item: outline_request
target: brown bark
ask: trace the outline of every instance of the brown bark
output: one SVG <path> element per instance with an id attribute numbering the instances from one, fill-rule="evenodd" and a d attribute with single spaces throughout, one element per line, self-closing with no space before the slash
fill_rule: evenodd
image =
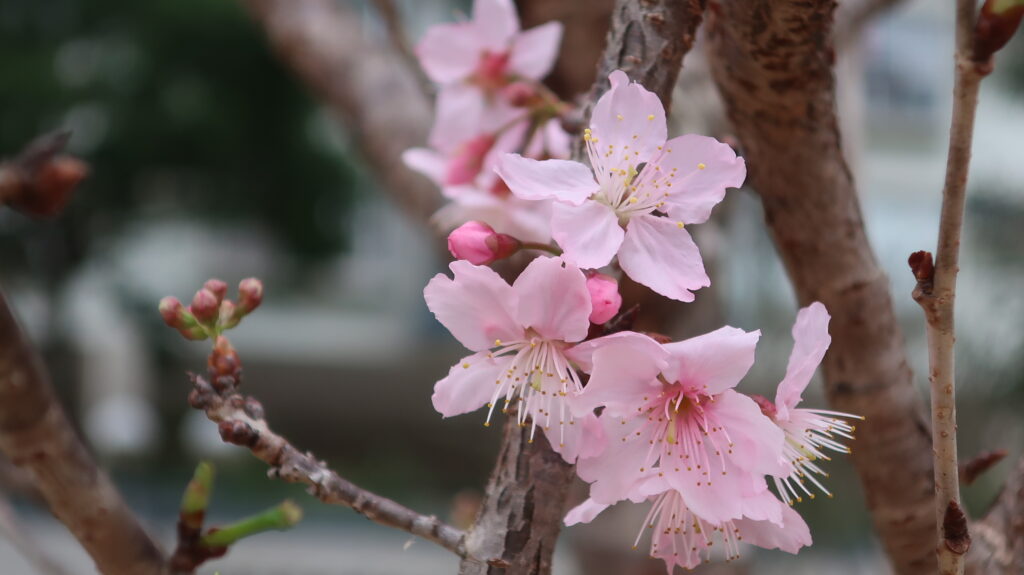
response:
<path id="1" fill-rule="evenodd" d="M 365 37 L 358 18 L 333 0 L 243 0 L 243 4 L 262 26 L 271 45 L 278 55 L 342 122 L 383 190 L 417 223 L 425 224 L 440 205 L 441 197 L 435 185 L 421 175 L 405 167 L 400 155 L 408 148 L 423 145 L 430 125 L 430 108 L 413 73 L 399 56 L 385 45 L 372 42 Z"/>
<path id="2" fill-rule="evenodd" d="M 105 575 L 159 575 L 164 567 L 161 550 L 144 530 L 106 474 L 100 470 L 76 435 L 58 400 L 41 363 L 16 321 L 4 297 L 0 293 L 0 447 L 13 463 L 30 471 L 37 487 L 53 513 L 74 535 L 93 559 L 99 572 Z"/>
<path id="3" fill-rule="evenodd" d="M 967 558 L 967 572 L 973 575 L 1013 575 L 1024 573 L 1024 492 L 1024 458 L 1021 458 L 1009 476 L 998 498 L 983 520 L 971 523 L 971 531 L 973 542 Z"/>
<path id="4" fill-rule="evenodd" d="M 831 27 L 835 3 L 830 0 L 744 0 L 711 4 L 710 51 L 715 76 L 749 167 L 749 182 L 762 197 L 766 221 L 802 306 L 821 300 L 831 313 L 832 346 L 824 361 L 827 396 L 834 409 L 867 416 L 859 430 L 853 456 L 878 536 L 898 574 L 920 574 L 935 570 L 933 493 L 931 447 L 921 402 L 907 363 L 903 340 L 895 317 L 888 282 L 869 245 L 851 174 L 843 156 L 836 116 Z"/>

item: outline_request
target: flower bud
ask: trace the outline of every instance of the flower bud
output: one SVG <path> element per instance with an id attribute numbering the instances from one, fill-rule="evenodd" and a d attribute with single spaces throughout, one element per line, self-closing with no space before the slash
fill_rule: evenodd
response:
<path id="1" fill-rule="evenodd" d="M 471 183 L 479 174 L 483 168 L 484 159 L 495 143 L 495 137 L 491 134 L 484 134 L 469 140 L 460 146 L 458 150 L 451 158 L 447 164 L 444 179 L 445 185 L 461 185 Z"/>
<path id="2" fill-rule="evenodd" d="M 516 107 L 528 107 L 536 100 L 538 95 L 536 88 L 528 82 L 514 82 L 503 88 L 501 92 L 510 105 Z"/>
<path id="3" fill-rule="evenodd" d="M 159 311 L 165 323 L 170 327 L 179 328 L 183 326 L 181 315 L 185 310 L 183 304 L 175 297 L 168 296 L 160 300 L 159 307 Z"/>
<path id="4" fill-rule="evenodd" d="M 213 293 L 219 303 L 222 301 L 226 295 L 228 287 L 224 281 L 217 279 L 210 279 L 205 283 L 203 287 Z"/>
<path id="5" fill-rule="evenodd" d="M 595 324 L 602 324 L 610 320 L 618 313 L 622 303 L 622 298 L 618 290 L 617 282 L 613 277 L 594 272 L 588 275 L 586 285 L 591 297 L 592 309 L 590 316 L 590 321 Z"/>
<path id="6" fill-rule="evenodd" d="M 485 265 L 510 256 L 520 248 L 520 242 L 515 238 L 506 234 L 500 234 L 496 232 L 487 224 L 476 221 L 470 221 L 452 231 L 448 238 L 448 249 L 455 258 L 468 261 L 475 265 Z"/>
<path id="7" fill-rule="evenodd" d="M 263 284 L 258 278 L 248 278 L 241 281 L 239 285 L 239 300 L 237 308 L 237 313 L 244 315 L 249 314 L 261 304 L 263 296 Z"/>
<path id="8" fill-rule="evenodd" d="M 200 323 L 208 325 L 214 323 L 218 318 L 220 303 L 216 295 L 210 290 L 205 287 L 196 292 L 189 309 L 193 315 Z"/>

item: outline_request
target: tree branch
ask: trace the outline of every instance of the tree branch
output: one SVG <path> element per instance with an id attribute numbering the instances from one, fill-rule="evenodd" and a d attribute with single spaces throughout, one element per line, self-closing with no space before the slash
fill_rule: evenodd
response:
<path id="1" fill-rule="evenodd" d="M 299 451 L 284 438 L 272 431 L 264 417 L 264 409 L 256 399 L 242 394 L 238 390 L 241 380 L 241 363 L 237 354 L 225 337 L 219 337 L 209 360 L 209 380 L 197 375 L 192 375 L 193 389 L 189 396 L 189 403 L 193 408 L 203 411 L 210 420 L 218 424 L 221 437 L 226 442 L 248 448 L 253 455 L 270 466 L 268 475 L 288 482 L 308 485 L 308 493 L 325 503 L 348 507 L 379 524 L 405 531 L 435 543 L 462 557 L 467 556 L 463 532 L 445 524 L 433 516 L 422 515 L 393 501 L 363 489 L 341 477 L 311 453 Z"/>
<path id="2" fill-rule="evenodd" d="M 160 549 L 144 530 L 106 474 L 98 468 L 85 447 L 79 440 L 59 403 L 41 363 L 16 321 L 4 296 L 0 292 L 0 448 L 15 464 L 32 472 L 37 487 L 55 516 L 66 525 L 94 560 L 99 571 L 105 575 L 159 575 L 163 568 L 163 557 Z"/>
<path id="3" fill-rule="evenodd" d="M 1024 514 L 1024 458 L 1021 458 L 1003 486 L 1001 493 L 983 520 L 971 523 L 973 541 L 967 560 L 967 571 L 973 575 L 1012 575 L 1024 572 L 1024 521 L 1020 521 Z"/>
<path id="4" fill-rule="evenodd" d="M 821 300 L 833 317 L 830 327 L 833 342 L 824 362 L 827 396 L 834 409 L 866 416 L 867 420 L 859 429 L 853 456 L 878 536 L 898 575 L 916 575 L 935 571 L 933 494 L 931 448 L 922 403 L 915 389 L 886 278 L 869 245 L 851 173 L 842 154 L 836 111 L 831 26 L 835 3 L 830 0 L 741 0 L 711 3 L 710 53 L 715 77 L 748 164 L 749 181 L 763 199 L 766 222 L 802 306 Z"/>
<path id="5" fill-rule="evenodd" d="M 242 0 L 244 5 L 263 28 L 271 45 L 278 55 L 342 122 L 382 188 L 414 221 L 425 225 L 441 203 L 441 197 L 435 185 L 423 176 L 405 167 L 400 155 L 408 148 L 424 144 L 430 124 L 430 108 L 417 83 L 414 75 L 394 52 L 366 39 L 358 19 L 332 0 Z"/>

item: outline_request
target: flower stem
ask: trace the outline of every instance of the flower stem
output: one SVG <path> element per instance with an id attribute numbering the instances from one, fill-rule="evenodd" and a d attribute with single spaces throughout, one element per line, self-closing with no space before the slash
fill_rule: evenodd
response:
<path id="1" fill-rule="evenodd" d="M 215 472 L 213 465 L 208 462 L 204 461 L 197 465 L 192 479 L 188 484 L 183 495 L 180 508 L 182 516 L 205 513 L 212 493 Z"/>
<path id="2" fill-rule="evenodd" d="M 562 250 L 553 245 L 536 242 L 522 242 L 521 247 L 523 249 L 528 249 L 544 251 L 556 256 L 560 256 L 562 254 Z"/>
<path id="3" fill-rule="evenodd" d="M 302 518 L 302 511 L 295 503 L 286 500 L 279 505 L 256 515 L 243 519 L 231 524 L 212 530 L 202 537 L 201 546 L 208 548 L 214 548 L 227 547 L 244 538 L 269 530 L 284 530 L 296 525 Z"/>

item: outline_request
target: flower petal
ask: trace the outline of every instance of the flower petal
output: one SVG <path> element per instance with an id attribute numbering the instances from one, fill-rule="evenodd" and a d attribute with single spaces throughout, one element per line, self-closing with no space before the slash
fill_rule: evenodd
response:
<path id="1" fill-rule="evenodd" d="M 715 425 L 726 430 L 732 444 L 730 461 L 737 465 L 741 470 L 758 475 L 769 475 L 784 477 L 793 471 L 783 455 L 785 436 L 783 430 L 761 412 L 760 407 L 749 397 L 733 390 L 726 390 L 716 396 L 715 401 L 706 408 L 709 420 L 713 419 Z"/>
<path id="2" fill-rule="evenodd" d="M 600 165 L 606 172 L 612 169 L 623 169 L 627 171 L 629 166 L 633 167 L 654 157 L 667 138 L 667 126 L 664 108 L 658 96 L 636 83 L 631 83 L 623 71 L 615 71 L 608 77 L 612 88 L 603 95 L 595 106 L 590 121 L 591 136 L 597 139 L 592 148 L 600 152 L 597 158 L 590 156 L 596 171 Z"/>
<path id="3" fill-rule="evenodd" d="M 794 346 L 790 356 L 785 376 L 779 385 L 776 396 L 777 418 L 784 420 L 788 419 L 790 409 L 800 403 L 802 395 L 822 360 L 832 340 L 828 332 L 830 317 L 824 305 L 819 302 L 815 302 L 800 310 L 792 330 Z"/>
<path id="4" fill-rule="evenodd" d="M 445 418 L 474 411 L 491 401 L 495 391 L 495 382 L 500 376 L 503 366 L 488 356 L 488 352 L 480 352 L 464 358 L 457 364 L 452 366 L 447 376 L 435 384 L 432 400 L 434 408 Z"/>
<path id="5" fill-rule="evenodd" d="M 600 189 L 589 168 L 580 163 L 564 160 L 548 160 L 540 161 L 523 157 L 517 154 L 506 154 L 499 161 L 495 170 L 517 197 L 528 200 L 540 200 L 555 199 L 575 205 L 580 205 Z"/>
<path id="6" fill-rule="evenodd" d="M 438 185 L 442 185 L 446 170 L 446 163 L 444 157 L 435 151 L 427 148 L 412 148 L 405 150 L 402 154 L 402 160 L 408 167 L 422 174 Z"/>
<path id="7" fill-rule="evenodd" d="M 608 442 L 603 426 L 593 412 L 575 419 L 574 424 L 547 427 L 542 428 L 553 450 L 561 455 L 566 462 L 573 464 L 580 458 L 590 458 L 598 456 L 606 449 Z"/>
<path id="8" fill-rule="evenodd" d="M 468 77 L 474 72 L 479 62 L 483 47 L 479 39 L 479 34 L 474 23 L 443 24 L 431 27 L 417 46 L 415 52 L 424 71 L 431 80 L 440 84 L 450 84 Z"/>
<path id="9" fill-rule="evenodd" d="M 476 266 L 460 259 L 449 264 L 455 279 L 439 274 L 432 278 L 424 290 L 424 296 L 428 307 L 439 321 L 466 347 L 473 351 L 482 351 L 494 346 L 497 339 L 512 341 L 523 339 L 523 328 L 515 319 L 518 312 L 516 292 L 495 272 L 486 266 Z"/>
<path id="10" fill-rule="evenodd" d="M 693 291 L 710 285 L 699 251 L 688 232 L 675 222 L 663 217 L 645 215 L 631 218 L 627 226 L 624 240 L 619 251 L 619 264 L 629 277 L 666 297 L 685 302 L 694 301 Z"/>
<path id="11" fill-rule="evenodd" d="M 605 406 L 605 414 L 615 417 L 636 415 L 638 407 L 645 405 L 644 398 L 656 394 L 661 384 L 656 379 L 658 374 L 666 368 L 669 355 L 662 346 L 649 337 L 634 332 L 623 332 L 585 342 L 576 347 L 587 347 L 576 354 L 567 354 L 571 357 L 588 356 L 591 376 L 582 393 L 570 399 L 569 404 L 574 414 L 590 413 L 599 406 Z"/>
<path id="12" fill-rule="evenodd" d="M 515 281 L 512 288 L 518 300 L 518 325 L 533 329 L 545 339 L 559 341 L 576 342 L 585 338 L 589 330 L 590 298 L 584 274 L 572 264 L 564 265 L 562 259 L 549 257 L 538 257 L 531 262 Z"/>
<path id="13" fill-rule="evenodd" d="M 509 67 L 511 71 L 521 76 L 538 81 L 549 73 L 557 57 L 563 33 L 563 25 L 559 22 L 553 21 L 524 31 L 514 39 L 510 54 Z"/>
<path id="14" fill-rule="evenodd" d="M 749 519 L 741 519 L 733 522 L 744 542 L 766 549 L 778 549 L 795 555 L 801 548 L 812 544 L 811 534 L 807 525 L 799 514 L 791 507 L 783 505 L 781 509 L 782 515 L 782 527 L 769 521 L 757 521 Z"/>
<path id="15" fill-rule="evenodd" d="M 489 115 L 485 96 L 478 86 L 468 84 L 458 84 L 442 88 L 438 94 L 435 109 L 435 120 L 428 138 L 429 145 L 446 156 L 456 152 L 462 144 L 491 130 L 493 118 Z"/>
<path id="16" fill-rule="evenodd" d="M 562 257 L 566 260 L 586 269 L 597 269 L 609 264 L 622 244 L 625 233 L 619 224 L 618 217 L 608 205 L 594 201 L 588 201 L 578 206 L 557 202 L 553 205 L 551 223 L 552 237 L 564 251 Z"/>
<path id="17" fill-rule="evenodd" d="M 508 47 L 509 42 L 520 31 L 520 25 L 515 6 L 511 0 L 475 0 L 473 7 L 473 23 L 479 36 L 479 40 L 486 49 L 492 52 L 504 52 Z"/>
<path id="18" fill-rule="evenodd" d="M 685 387 L 699 391 L 708 395 L 716 395 L 736 386 L 748 372 L 754 362 L 756 345 L 760 336 L 760 331 L 746 332 L 737 328 L 726 326 L 707 334 L 663 345 L 670 355 L 668 370 L 663 373 L 670 382 L 679 382 Z"/>
<path id="19" fill-rule="evenodd" d="M 597 418 L 603 425 L 608 441 L 607 447 L 600 456 L 580 459 L 577 464 L 577 473 L 581 479 L 591 483 L 590 497 L 597 502 L 611 504 L 629 498 L 645 478 L 650 469 L 643 469 L 648 452 L 648 442 L 653 439 L 652 426 L 646 426 L 646 417 L 636 417 L 629 420 L 605 416 Z"/>
<path id="20" fill-rule="evenodd" d="M 589 498 L 569 511 L 564 518 L 564 522 L 567 527 L 581 523 L 590 523 L 598 515 L 611 505 L 596 502 Z"/>
<path id="21" fill-rule="evenodd" d="M 663 154 L 653 161 L 653 166 L 644 169 L 639 178 L 638 186 L 658 184 L 659 190 L 670 193 L 665 199 L 665 210 L 670 217 L 688 224 L 705 222 L 710 216 L 712 209 L 725 197 L 726 189 L 740 187 L 745 179 L 746 171 L 744 160 L 737 157 L 731 147 L 710 137 L 690 134 L 671 139 L 665 144 Z"/>

